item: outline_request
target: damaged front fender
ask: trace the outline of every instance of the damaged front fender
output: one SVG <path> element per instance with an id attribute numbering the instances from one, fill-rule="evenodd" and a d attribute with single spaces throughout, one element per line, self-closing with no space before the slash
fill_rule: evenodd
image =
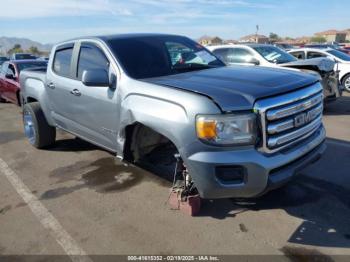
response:
<path id="1" fill-rule="evenodd" d="M 336 62 L 330 59 L 326 58 L 316 58 L 312 59 L 300 60 L 288 63 L 282 64 L 279 66 L 283 67 L 292 68 L 298 69 L 306 73 L 312 74 L 317 76 L 322 84 L 324 92 L 324 97 L 326 102 L 333 101 L 342 95 L 342 91 L 339 80 L 339 73 L 336 69 Z"/>

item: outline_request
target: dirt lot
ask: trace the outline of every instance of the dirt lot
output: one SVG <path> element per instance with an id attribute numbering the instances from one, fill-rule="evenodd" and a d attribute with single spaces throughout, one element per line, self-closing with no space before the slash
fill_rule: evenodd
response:
<path id="1" fill-rule="evenodd" d="M 201 213 L 196 217 L 190 217 L 173 210 L 166 205 L 170 184 L 160 177 L 135 167 L 126 167 L 115 161 L 113 155 L 67 134 L 59 133 L 59 140 L 53 149 L 39 151 L 30 146 L 23 136 L 20 109 L 12 104 L 0 104 L 0 158 L 3 162 L 0 172 L 0 255 L 21 254 L 65 254 L 68 250 L 90 254 L 227 254 L 286 254 L 291 256 L 305 253 L 325 255 L 350 254 L 350 96 L 348 95 L 328 107 L 324 120 L 328 134 L 326 153 L 321 160 L 305 170 L 290 184 L 259 199 L 243 203 L 238 203 L 231 199 L 212 201 L 205 201 Z M 5 174 L 5 169 L 15 175 L 18 179 L 10 180 Z M 4 162 L 9 167 L 4 169 Z"/>

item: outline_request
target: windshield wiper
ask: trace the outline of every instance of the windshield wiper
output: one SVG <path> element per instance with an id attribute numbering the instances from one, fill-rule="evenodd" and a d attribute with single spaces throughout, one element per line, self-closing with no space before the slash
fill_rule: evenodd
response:
<path id="1" fill-rule="evenodd" d="M 186 63 L 188 64 L 176 64 L 172 66 L 172 69 L 178 71 L 186 71 L 199 70 L 213 68 L 217 66 L 205 65 L 207 64 L 190 63 Z"/>

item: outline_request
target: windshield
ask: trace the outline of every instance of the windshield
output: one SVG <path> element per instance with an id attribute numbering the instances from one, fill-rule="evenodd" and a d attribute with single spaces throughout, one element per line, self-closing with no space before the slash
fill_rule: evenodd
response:
<path id="1" fill-rule="evenodd" d="M 214 67 L 224 66 L 224 64 L 211 53 L 203 47 L 195 42 L 185 37 L 177 36 L 142 36 L 138 37 L 117 38 L 106 41 L 128 75 L 136 79 L 149 78 L 182 73 L 190 71 L 207 69 Z"/>
<path id="2" fill-rule="evenodd" d="M 252 46 L 253 49 L 255 50 L 268 61 L 272 63 L 278 64 L 292 62 L 297 60 L 295 57 L 284 51 L 279 48 L 272 46 L 255 46 L 257 47 Z"/>
<path id="3" fill-rule="evenodd" d="M 18 66 L 18 70 L 21 71 L 25 69 L 39 67 L 47 67 L 47 62 L 32 62 L 30 63 L 19 63 Z"/>
<path id="4" fill-rule="evenodd" d="M 344 61 L 350 61 L 350 56 L 340 51 L 336 50 L 328 50 L 327 53 L 329 53 L 334 56 Z"/>

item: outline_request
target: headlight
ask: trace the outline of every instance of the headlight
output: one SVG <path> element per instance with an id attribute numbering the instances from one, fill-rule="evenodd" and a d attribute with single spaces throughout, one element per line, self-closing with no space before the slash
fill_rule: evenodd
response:
<path id="1" fill-rule="evenodd" d="M 196 129 L 198 138 L 214 144 L 223 145 L 241 145 L 254 144 L 256 140 L 257 130 L 256 119 L 256 115 L 252 113 L 247 114 L 227 115 L 203 115 L 197 116 L 196 123 Z"/>

